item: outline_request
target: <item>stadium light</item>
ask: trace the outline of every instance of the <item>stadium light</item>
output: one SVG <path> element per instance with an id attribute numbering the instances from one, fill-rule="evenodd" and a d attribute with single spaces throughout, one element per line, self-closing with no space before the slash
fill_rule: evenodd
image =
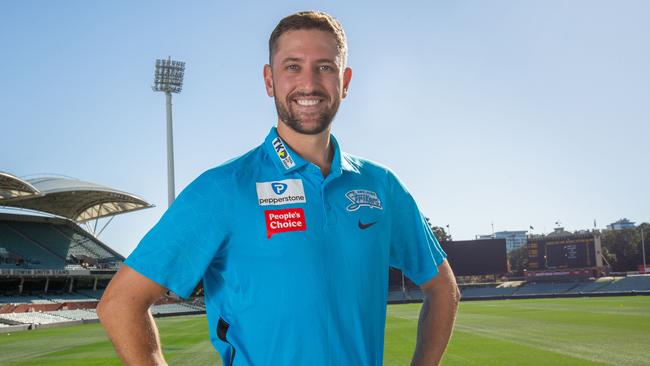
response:
<path id="1" fill-rule="evenodd" d="M 648 272 L 646 264 L 645 249 L 644 230 L 643 226 L 641 224 L 641 233 L 642 245 L 643 269 L 643 274 L 645 274 Z"/>
<path id="2" fill-rule="evenodd" d="M 154 82 L 151 89 L 156 92 L 164 92 L 166 96 L 167 137 L 167 153 L 168 181 L 168 204 L 170 207 L 175 198 L 174 168 L 173 149 L 172 107 L 172 100 L 171 93 L 180 93 L 182 90 L 185 67 L 185 62 L 173 60 L 169 56 L 168 59 L 157 59 L 155 65 L 155 73 Z"/>

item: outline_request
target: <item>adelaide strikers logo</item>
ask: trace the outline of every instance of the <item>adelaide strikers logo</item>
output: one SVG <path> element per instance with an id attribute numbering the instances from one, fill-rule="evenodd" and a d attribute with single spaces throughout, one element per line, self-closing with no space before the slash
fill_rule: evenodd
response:
<path id="1" fill-rule="evenodd" d="M 346 207 L 346 211 L 355 211 L 362 207 L 367 207 L 371 208 L 383 209 L 381 202 L 378 196 L 375 192 L 367 190 L 351 190 L 344 195 L 351 201 L 351 204 Z"/>

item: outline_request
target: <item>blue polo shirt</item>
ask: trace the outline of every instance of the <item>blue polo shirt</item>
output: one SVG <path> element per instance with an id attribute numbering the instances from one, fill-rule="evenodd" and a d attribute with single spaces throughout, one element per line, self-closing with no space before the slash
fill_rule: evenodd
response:
<path id="1" fill-rule="evenodd" d="M 273 127 L 264 143 L 242 156 L 203 173 L 184 190 L 155 226 L 148 232 L 125 263 L 143 275 L 183 297 L 189 297 L 199 280 L 203 279 L 210 337 L 225 365 L 336 365 L 382 365 L 389 265 L 399 269 L 418 285 L 432 279 L 446 256 L 435 238 L 411 195 L 390 170 L 380 165 L 342 152 L 335 138 L 331 139 L 334 151 L 330 174 L 325 178 L 317 166 L 303 159 L 281 140 Z"/>

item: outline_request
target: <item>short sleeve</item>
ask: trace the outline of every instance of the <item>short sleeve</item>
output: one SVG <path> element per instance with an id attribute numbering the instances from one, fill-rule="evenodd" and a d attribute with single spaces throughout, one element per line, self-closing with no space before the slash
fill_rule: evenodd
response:
<path id="1" fill-rule="evenodd" d="M 422 285 L 437 275 L 439 271 L 438 267 L 446 258 L 446 254 L 441 247 L 423 215 L 420 211 L 413 197 L 396 177 L 390 176 L 391 182 L 392 222 L 390 256 L 390 265 L 400 270 L 417 285 Z"/>
<path id="2" fill-rule="evenodd" d="M 211 177 L 208 171 L 196 179 L 180 194 L 158 222 L 144 237 L 126 260 L 125 264 L 150 279 L 185 299 L 191 294 L 212 260 L 218 253 L 223 245 L 228 231 L 226 216 L 225 200 L 218 180 Z"/>

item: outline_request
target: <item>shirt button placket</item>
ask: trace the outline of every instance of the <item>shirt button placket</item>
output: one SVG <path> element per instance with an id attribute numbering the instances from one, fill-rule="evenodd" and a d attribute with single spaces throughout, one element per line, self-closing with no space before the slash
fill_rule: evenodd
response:
<path id="1" fill-rule="evenodd" d="M 324 183 L 321 187 L 321 195 L 323 211 L 324 219 L 324 226 L 333 226 L 336 222 L 336 216 L 333 210 L 332 206 L 329 201 L 327 195 L 326 185 Z"/>

